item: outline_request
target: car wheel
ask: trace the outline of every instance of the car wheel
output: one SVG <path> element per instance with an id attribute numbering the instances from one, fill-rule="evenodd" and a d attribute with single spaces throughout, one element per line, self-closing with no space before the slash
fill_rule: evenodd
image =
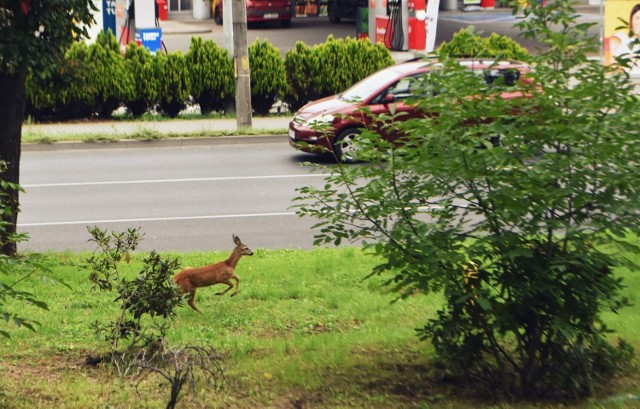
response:
<path id="1" fill-rule="evenodd" d="M 335 156 L 340 163 L 353 163 L 357 161 L 357 151 L 358 149 L 354 142 L 360 134 L 362 130 L 355 128 L 352 128 L 341 131 L 337 136 L 333 144 L 333 149 Z"/>
<path id="2" fill-rule="evenodd" d="M 223 23 L 221 12 L 219 8 L 216 8 L 214 12 L 214 21 L 216 25 L 222 25 Z"/>
<path id="3" fill-rule="evenodd" d="M 281 26 L 284 28 L 289 28 L 291 25 L 291 19 L 287 20 L 281 20 Z"/>
<path id="4" fill-rule="evenodd" d="M 339 9 L 336 1 L 329 1 L 327 7 L 327 12 L 330 23 L 339 23 L 341 20 L 340 10 Z"/>

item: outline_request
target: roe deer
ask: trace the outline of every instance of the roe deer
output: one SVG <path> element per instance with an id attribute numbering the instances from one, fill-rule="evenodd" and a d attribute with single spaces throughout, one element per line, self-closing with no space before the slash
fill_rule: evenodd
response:
<path id="1" fill-rule="evenodd" d="M 197 288 L 205 287 L 217 284 L 225 284 L 229 287 L 226 290 L 216 293 L 216 295 L 224 295 L 234 287 L 232 280 L 236 281 L 235 290 L 230 296 L 235 296 L 239 290 L 239 278 L 234 274 L 234 270 L 240 258 L 244 255 L 250 256 L 254 254 L 247 246 L 242 243 L 239 237 L 233 235 L 232 237 L 236 246 L 227 260 L 196 268 L 186 268 L 174 276 L 174 281 L 181 291 L 190 294 L 188 301 L 189 306 L 199 313 L 200 311 L 195 304 L 195 296 Z"/>

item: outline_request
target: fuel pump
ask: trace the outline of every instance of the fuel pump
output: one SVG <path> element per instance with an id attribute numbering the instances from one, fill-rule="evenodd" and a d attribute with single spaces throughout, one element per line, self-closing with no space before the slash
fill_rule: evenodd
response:
<path id="1" fill-rule="evenodd" d="M 388 44 L 388 49 L 399 51 L 406 50 L 405 43 L 405 32 L 403 24 L 402 1 L 400 0 L 388 0 L 387 5 L 387 25 L 385 33 L 385 44 Z"/>

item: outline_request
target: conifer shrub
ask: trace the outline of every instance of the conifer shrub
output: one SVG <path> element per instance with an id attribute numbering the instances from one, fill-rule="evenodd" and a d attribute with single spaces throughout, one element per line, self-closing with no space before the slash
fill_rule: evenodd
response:
<path id="1" fill-rule="evenodd" d="M 462 29 L 454 34 L 450 42 L 443 42 L 436 51 L 436 54 L 441 57 L 463 57 L 512 59 L 525 61 L 529 59 L 529 55 L 528 51 L 514 40 L 504 35 L 493 33 L 488 37 L 483 37 L 475 33 L 474 27 L 472 26 Z"/>
<path id="2" fill-rule="evenodd" d="M 132 73 L 128 70 L 119 48 L 118 42 L 112 32 L 102 32 L 98 35 L 95 43 L 89 46 L 86 62 L 88 71 L 88 82 L 96 91 L 96 101 L 95 112 L 102 117 L 110 117 L 113 111 L 134 95 L 134 79 Z"/>
<path id="3" fill-rule="evenodd" d="M 285 67 L 288 87 L 287 94 L 284 99 L 293 111 L 310 101 L 341 92 L 365 77 L 383 68 L 393 64 L 393 60 L 388 50 L 380 45 L 374 45 L 370 41 L 351 38 L 337 39 L 330 35 L 325 43 L 311 48 L 298 41 L 295 48 L 285 54 Z"/>
<path id="4" fill-rule="evenodd" d="M 160 97 L 160 80 L 159 65 L 154 63 L 154 59 L 149 50 L 134 43 L 130 43 L 127 48 L 124 56 L 127 70 L 133 77 L 134 92 L 126 99 L 125 104 L 128 110 L 134 117 L 138 117 L 155 107 L 159 103 Z"/>
<path id="5" fill-rule="evenodd" d="M 220 47 L 211 40 L 204 41 L 199 37 L 193 37 L 188 51 L 185 57 L 187 61 L 191 83 L 191 92 L 195 102 L 199 104 L 202 113 L 206 114 L 215 111 L 225 111 L 226 101 L 234 99 L 235 87 L 233 62 L 227 50 Z"/>
<path id="6" fill-rule="evenodd" d="M 88 52 L 88 46 L 83 42 L 73 44 L 62 59 L 48 71 L 31 72 L 27 80 L 26 89 L 27 102 L 26 113 L 35 120 L 66 120 L 90 117 L 93 111 L 96 95 L 96 89 L 89 81 L 89 70 L 86 63 Z"/>
<path id="7" fill-rule="evenodd" d="M 268 114 L 274 103 L 283 96 L 286 88 L 286 76 L 284 63 L 279 50 L 272 44 L 267 41 L 261 41 L 258 39 L 248 48 L 251 83 L 251 88 L 252 108 L 254 112 L 260 115 Z"/>
<path id="8" fill-rule="evenodd" d="M 318 61 L 317 56 L 311 47 L 300 41 L 297 41 L 293 50 L 286 52 L 284 61 L 287 83 L 287 90 L 283 101 L 288 104 L 290 109 L 294 111 L 298 109 L 309 101 L 317 99 L 323 94 L 314 81 L 312 73 L 317 72 Z"/>
<path id="9" fill-rule="evenodd" d="M 160 112 L 174 119 L 185 107 L 190 95 L 191 80 L 189 75 L 189 71 L 185 57 L 179 52 L 166 54 L 158 54 L 155 60 L 158 65 L 157 71 L 160 75 Z"/>

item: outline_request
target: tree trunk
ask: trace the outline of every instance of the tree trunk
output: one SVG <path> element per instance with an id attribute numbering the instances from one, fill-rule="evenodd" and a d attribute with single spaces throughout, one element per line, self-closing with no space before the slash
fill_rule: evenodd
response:
<path id="1" fill-rule="evenodd" d="M 8 168 L 0 174 L 0 179 L 15 184 L 19 184 L 19 173 L 21 149 L 21 130 L 25 111 L 26 73 L 10 74 L 0 73 L 0 125 L 0 161 L 6 162 Z M 17 252 L 17 244 L 11 237 L 16 231 L 17 220 L 19 207 L 19 192 L 14 189 L 8 189 L 6 197 L 2 199 L 6 207 L 12 211 L 0 215 L 1 220 L 7 224 L 4 230 L 0 230 L 0 253 L 9 256 L 15 256 Z"/>

